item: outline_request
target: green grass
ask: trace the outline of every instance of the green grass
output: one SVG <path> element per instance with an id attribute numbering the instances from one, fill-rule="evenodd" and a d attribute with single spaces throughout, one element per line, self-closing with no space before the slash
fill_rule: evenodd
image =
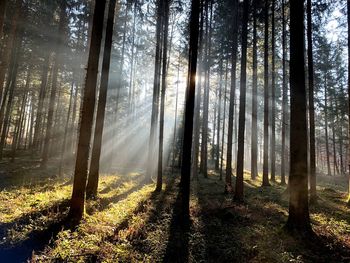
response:
<path id="1" fill-rule="evenodd" d="M 261 188 L 261 176 L 252 182 L 249 173 L 245 173 L 245 204 L 234 204 L 232 196 L 223 194 L 224 183 L 218 179 L 218 175 L 211 171 L 207 179 L 200 177 L 199 182 L 192 181 L 192 190 L 190 206 L 191 222 L 190 227 L 185 230 L 180 229 L 177 219 L 178 189 L 178 179 L 174 179 L 173 175 L 168 175 L 161 193 L 154 193 L 155 184 L 142 184 L 143 175 L 137 174 L 101 176 L 98 199 L 87 202 L 85 215 L 81 223 L 75 228 L 67 228 L 62 222 L 68 212 L 71 187 L 61 180 L 53 180 L 43 184 L 8 188 L 0 192 L 0 229 L 4 237 L 0 244 L 0 256 L 17 256 L 21 258 L 31 258 L 32 262 L 159 262 L 167 261 L 178 262 L 350 262 L 350 218 L 349 209 L 346 205 L 347 194 L 341 191 L 343 186 L 332 187 L 330 180 L 320 178 L 318 190 L 319 198 L 318 203 L 310 207 L 312 225 L 317 237 L 310 239 L 305 237 L 293 238 L 283 230 L 288 214 L 288 196 L 284 187 L 275 182 L 271 187 Z"/>

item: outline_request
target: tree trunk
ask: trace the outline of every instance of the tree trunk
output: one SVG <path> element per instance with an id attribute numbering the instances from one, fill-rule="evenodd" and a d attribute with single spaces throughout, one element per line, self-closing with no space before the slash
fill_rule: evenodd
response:
<path id="1" fill-rule="evenodd" d="M 224 146 L 225 130 L 226 124 L 225 126 L 226 114 L 226 110 L 227 92 L 227 88 L 228 70 L 228 58 L 226 61 L 225 73 L 224 96 L 224 109 L 223 114 L 222 137 L 221 150 L 220 169 L 220 180 L 222 180 L 223 174 L 223 168 L 224 150 Z"/>
<path id="2" fill-rule="evenodd" d="M 285 6 L 285 0 L 282 0 L 282 73 L 283 77 L 282 75 L 283 80 L 282 81 L 282 130 L 281 139 L 282 143 L 281 156 L 281 184 L 284 185 L 286 184 L 285 174 L 286 158 L 286 140 L 287 118 L 287 108 L 288 98 L 286 70 L 286 29 Z"/>
<path id="3" fill-rule="evenodd" d="M 38 103 L 36 115 L 34 131 L 33 146 L 33 150 L 36 151 L 39 149 L 39 141 L 42 125 L 42 121 L 44 105 L 45 95 L 46 97 L 46 91 L 48 79 L 49 67 L 49 63 L 50 53 L 51 52 L 47 51 L 43 63 L 43 65 L 41 77 L 41 83 L 40 87 Z"/>
<path id="4" fill-rule="evenodd" d="M 307 143 L 308 139 L 307 122 L 306 95 L 305 74 L 304 39 L 304 0 L 294 0 L 290 2 L 290 80 L 291 94 L 291 122 L 290 127 L 292 127 L 290 134 L 290 162 L 289 190 L 290 194 L 289 203 L 289 215 L 286 228 L 293 233 L 299 235 L 306 232 L 310 233 L 312 231 L 310 223 L 308 200 L 308 164 Z"/>
<path id="5" fill-rule="evenodd" d="M 92 35 L 91 39 L 87 70 L 85 83 L 85 87 L 81 115 L 76 161 L 74 176 L 73 190 L 70 209 L 69 213 L 69 217 L 74 220 L 79 220 L 82 218 L 84 211 L 84 207 L 86 183 L 89 155 L 90 144 L 92 133 L 93 116 L 94 112 L 97 80 L 99 60 L 104 18 L 104 13 L 106 1 L 105 0 L 101 0 L 95 2 L 95 8 L 93 18 Z"/>
<path id="6" fill-rule="evenodd" d="M 229 103 L 228 130 L 227 149 L 226 168 L 225 188 L 225 192 L 232 192 L 232 153 L 233 131 L 233 126 L 234 108 L 235 100 L 236 78 L 236 63 L 237 57 L 238 35 L 237 37 L 238 31 L 238 0 L 234 0 L 233 5 L 233 35 L 232 52 L 231 79 L 230 99 Z"/>
<path id="7" fill-rule="evenodd" d="M 189 53 L 188 78 L 185 100 L 185 107 L 184 130 L 181 169 L 181 187 L 182 207 L 183 227 L 188 226 L 189 216 L 190 183 L 191 161 L 192 140 L 193 130 L 193 122 L 195 98 L 195 93 L 197 66 L 198 46 L 199 24 L 199 0 L 192 0 L 191 4 L 190 27 Z"/>
<path id="8" fill-rule="evenodd" d="M 1 1 L 0 2 L 0 40 L 2 39 L 3 33 L 3 27 L 5 14 L 6 8 L 7 0 L 3 0 Z"/>
<path id="9" fill-rule="evenodd" d="M 103 129 L 105 116 L 105 112 L 107 96 L 109 77 L 111 54 L 113 35 L 114 20 L 116 4 L 116 0 L 110 0 L 109 4 L 107 21 L 106 32 L 103 55 L 102 70 L 101 80 L 97 110 L 95 129 L 91 159 L 88 181 L 86 189 L 86 197 L 89 199 L 97 196 L 98 181 L 99 177 L 100 161 L 102 142 Z"/>
<path id="10" fill-rule="evenodd" d="M 325 105 L 324 106 L 325 124 L 325 135 L 326 151 L 327 169 L 327 175 L 330 176 L 332 175 L 331 171 L 330 162 L 330 157 L 329 144 L 328 125 L 328 90 L 327 77 L 325 77 L 325 86 L 324 97 L 324 101 Z"/>
<path id="11" fill-rule="evenodd" d="M 275 148 L 276 140 L 276 130 L 275 126 L 276 112 L 276 105 L 275 90 L 276 92 L 275 79 L 276 75 L 275 68 L 275 0 L 272 0 L 272 5 L 271 9 L 272 13 L 271 21 L 272 25 L 271 38 L 272 56 L 271 71 L 271 76 L 272 74 L 271 81 L 271 140 L 270 145 L 271 143 L 270 152 L 270 157 L 271 173 L 270 177 L 272 182 L 275 182 L 275 174 L 276 152 L 276 146 Z"/>
<path id="12" fill-rule="evenodd" d="M 158 161 L 157 182 L 156 187 L 156 191 L 161 191 L 162 187 L 163 167 L 163 152 L 164 128 L 165 94 L 167 86 L 167 61 L 168 35 L 169 13 L 169 0 L 164 0 L 164 8 L 163 12 L 164 12 L 163 39 L 163 48 L 162 55 L 163 53 L 162 64 L 162 78 L 161 99 L 160 112 L 159 135 L 159 144 Z"/>
<path id="13" fill-rule="evenodd" d="M 204 66 L 205 76 L 204 85 L 203 108 L 202 132 L 201 155 L 201 161 L 200 170 L 204 177 L 208 177 L 208 169 L 207 165 L 208 157 L 208 133 L 209 111 L 209 97 L 210 81 L 211 47 L 212 25 L 212 0 L 206 0 L 206 33 Z M 209 6 L 210 3 L 210 8 Z"/>
<path id="14" fill-rule="evenodd" d="M 22 0 L 17 0 L 15 6 L 15 10 L 10 23 L 11 27 L 6 43 L 6 46 L 2 48 L 4 49 L 3 53 L 1 53 L 0 62 L 0 103 L 5 101 L 3 97 L 4 87 L 4 83 L 6 72 L 7 69 L 8 71 L 8 78 L 10 78 L 10 73 L 11 67 L 8 67 L 10 61 L 13 56 L 13 52 L 17 52 L 16 51 L 13 47 L 15 45 L 17 36 L 18 25 L 20 20 L 22 4 Z M 2 125 L 2 121 L 1 119 L 0 125 Z M 0 24 L 1 28 L 4 28 L 1 26 Z M 1 35 L 0 33 L 0 37 L 1 39 Z"/>
<path id="15" fill-rule="evenodd" d="M 157 0 L 157 14 L 156 37 L 156 41 L 155 62 L 154 77 L 152 107 L 151 120 L 150 135 L 148 149 L 147 175 L 147 181 L 151 181 L 151 178 L 154 171 L 154 165 L 153 165 L 155 157 L 155 152 L 156 132 L 158 119 L 159 109 L 159 104 L 160 82 L 161 60 L 161 31 L 163 22 L 162 20 L 163 0 Z"/>
<path id="16" fill-rule="evenodd" d="M 240 95 L 239 118 L 238 139 L 237 162 L 237 171 L 236 180 L 234 200 L 241 202 L 243 201 L 244 175 L 244 146 L 245 124 L 246 102 L 246 81 L 247 55 L 247 46 L 248 24 L 249 4 L 249 0 L 244 0 L 243 5 L 242 35 L 242 46 L 241 65 L 240 88 Z"/>
<path id="17" fill-rule="evenodd" d="M 269 134 L 269 79 L 268 81 L 269 75 L 269 60 L 268 62 L 269 56 L 268 48 L 269 34 L 268 36 L 269 30 L 269 19 L 268 15 L 269 5 L 269 0 L 265 0 L 265 12 L 264 16 L 265 22 L 264 57 L 264 125 L 264 134 L 263 157 L 263 177 L 262 186 L 270 186 L 268 174 L 268 154 Z"/>
<path id="18" fill-rule="evenodd" d="M 256 19 L 257 13 L 257 1 L 259 0 L 254 0 L 253 3 L 253 72 L 252 95 L 252 118 L 251 141 L 251 177 L 254 181 L 258 175 L 257 159 L 258 143 L 258 135 L 257 112 L 257 83 L 258 79 L 257 72 L 257 17 Z"/>
<path id="19" fill-rule="evenodd" d="M 64 37 L 66 21 L 66 4 L 64 0 L 61 0 L 60 5 L 60 20 L 58 30 L 59 35 L 57 40 L 53 66 L 52 84 L 49 103 L 47 122 L 46 129 L 46 133 L 44 143 L 44 148 L 43 150 L 41 166 L 44 167 L 46 166 L 49 156 L 49 151 L 52 134 L 53 122 L 55 104 L 57 93 L 57 87 L 58 75 L 59 69 L 61 65 L 61 54 L 64 42 Z"/>
<path id="20" fill-rule="evenodd" d="M 315 150 L 315 118 L 314 95 L 314 74 L 313 55 L 313 51 L 312 28 L 312 9 L 311 0 L 307 0 L 307 44 L 308 52 L 308 81 L 309 89 L 308 93 L 309 113 L 309 127 L 310 137 L 309 141 L 310 147 L 310 173 L 309 177 L 310 183 L 310 202 L 313 202 L 317 200 L 316 185 L 316 173 Z"/>
<path id="21" fill-rule="evenodd" d="M 350 205 L 350 152 L 349 147 L 350 149 L 350 144 L 349 144 L 347 149 L 348 173 L 348 181 L 349 179 L 348 186 L 348 198 L 347 205 Z M 347 3 L 347 17 L 348 33 L 347 38 L 348 36 L 348 50 L 350 50 L 350 0 L 348 0 Z M 348 135 L 350 139 L 350 78 L 348 77 L 348 121 Z M 348 76 L 350 76 L 350 54 L 348 51 Z"/>
<path id="22" fill-rule="evenodd" d="M 217 133 L 216 139 L 215 158 L 215 169 L 218 170 L 219 170 L 220 155 L 220 140 L 221 118 L 222 98 L 222 94 L 223 74 L 223 59 L 221 56 L 219 63 L 219 90 L 218 99 L 219 101 L 218 106 L 217 125 L 217 130 L 216 135 Z"/>

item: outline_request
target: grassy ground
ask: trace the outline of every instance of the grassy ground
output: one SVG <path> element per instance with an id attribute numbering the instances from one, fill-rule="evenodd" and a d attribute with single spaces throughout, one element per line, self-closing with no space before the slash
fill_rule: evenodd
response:
<path id="1" fill-rule="evenodd" d="M 199 182 L 192 182 L 191 212 L 191 223 L 188 229 L 180 229 L 177 219 L 178 208 L 178 179 L 171 175 L 167 176 L 162 192 L 157 194 L 153 192 L 154 184 L 142 184 L 143 175 L 137 173 L 120 175 L 102 176 L 99 189 L 99 199 L 87 203 L 86 215 L 80 225 L 73 228 L 65 225 L 65 217 L 68 211 L 71 188 L 67 178 L 47 180 L 47 173 L 55 173 L 54 168 L 45 170 L 45 175 L 41 173 L 38 166 L 21 163 L 21 169 L 2 164 L 9 173 L 16 168 L 21 177 L 17 183 L 12 172 L 13 185 L 2 186 L 0 194 L 0 262 L 22 262 L 28 259 L 33 262 L 200 262 L 350 262 L 350 209 L 346 207 L 345 178 L 320 178 L 319 183 L 319 203 L 311 207 L 311 218 L 316 237 L 295 239 L 283 232 L 283 226 L 287 218 L 288 206 L 288 198 L 284 187 L 277 184 L 266 188 L 260 188 L 261 180 L 250 181 L 247 173 L 245 180 L 245 204 L 235 204 L 232 200 L 232 196 L 223 194 L 224 185 L 214 173 L 209 174 L 209 178 L 200 178 Z M 29 180 L 32 174 L 42 174 L 33 180 Z"/>

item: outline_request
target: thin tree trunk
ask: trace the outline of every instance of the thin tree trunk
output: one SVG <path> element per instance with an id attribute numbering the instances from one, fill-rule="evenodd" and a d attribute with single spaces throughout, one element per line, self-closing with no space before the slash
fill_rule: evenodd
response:
<path id="1" fill-rule="evenodd" d="M 157 0 L 157 14 L 156 37 L 156 41 L 155 62 L 154 77 L 152 107 L 151 120 L 150 135 L 148 149 L 147 175 L 146 181 L 151 181 L 151 178 L 154 171 L 154 167 L 153 163 L 154 163 L 155 152 L 156 132 L 158 119 L 159 109 L 159 104 L 160 82 L 161 58 L 161 33 L 162 25 L 163 21 L 162 20 L 163 0 Z"/>
<path id="2" fill-rule="evenodd" d="M 217 130 L 216 134 L 217 134 L 216 140 L 215 157 L 215 169 L 218 170 L 219 170 L 220 155 L 220 138 L 221 118 L 222 98 L 222 92 L 223 72 L 223 60 L 221 56 L 219 63 L 219 93 L 218 97 L 219 96 L 218 100 L 219 100 L 218 108 L 217 123 Z"/>
<path id="3" fill-rule="evenodd" d="M 223 174 L 223 168 L 224 150 L 224 146 L 225 130 L 226 124 L 225 126 L 226 114 L 226 110 L 227 92 L 227 88 L 228 70 L 228 59 L 226 60 L 225 75 L 225 84 L 224 91 L 224 104 L 223 119 L 222 138 L 221 151 L 220 170 L 220 180 L 222 180 Z"/>
<path id="4" fill-rule="evenodd" d="M 17 51 L 12 47 L 15 45 L 17 36 L 18 27 L 18 23 L 20 20 L 22 4 L 22 0 L 17 0 L 15 6 L 15 10 L 10 23 L 11 27 L 11 29 L 8 36 L 5 47 L 3 47 L 3 53 L 1 53 L 0 64 L 0 103 L 5 101 L 3 97 L 4 87 L 4 83 L 6 72 L 7 69 L 8 71 L 8 78 L 10 78 L 11 68 L 11 66 L 9 68 L 9 62 L 11 64 L 10 60 L 14 57 L 12 53 Z M 3 121 L 1 118 L 0 125 L 2 125 Z M 4 28 L 1 26 L 0 24 L 1 28 Z M 0 37 L 1 39 L 1 35 L 0 33 Z"/>
<path id="5" fill-rule="evenodd" d="M 269 129 L 269 79 L 268 81 L 269 75 L 269 60 L 268 62 L 269 56 L 268 52 L 269 30 L 269 19 L 268 15 L 269 5 L 269 0 L 265 0 L 265 12 L 264 16 L 265 22 L 264 57 L 264 125 L 264 134 L 263 157 L 263 177 L 262 186 L 270 186 L 268 174 L 268 161 Z"/>
<path id="6" fill-rule="evenodd" d="M 60 5 L 60 19 L 58 31 L 59 36 L 57 40 L 55 53 L 54 58 L 53 71 L 52 80 L 52 84 L 49 103 L 47 122 L 46 129 L 46 133 L 44 143 L 44 148 L 43 150 L 41 166 L 45 167 L 49 158 L 49 151 L 50 145 L 52 138 L 52 133 L 53 123 L 54 111 L 58 85 L 57 85 L 59 69 L 61 65 L 61 52 L 64 41 L 64 37 L 66 18 L 66 5 L 65 1 L 61 0 Z"/>
<path id="7" fill-rule="evenodd" d="M 7 0 L 4 0 L 0 1 L 0 41 L 3 36 L 3 27 L 5 14 L 7 2 Z"/>
<path id="8" fill-rule="evenodd" d="M 258 79 L 257 72 L 257 17 L 256 19 L 257 13 L 257 1 L 259 0 L 254 0 L 253 3 L 253 73 L 252 96 L 252 118 L 251 141 L 251 177 L 254 181 L 258 175 L 257 159 L 258 143 L 258 135 L 257 112 L 257 83 Z"/>
<path id="9" fill-rule="evenodd" d="M 232 191 L 232 159 L 233 127 L 234 107 L 235 101 L 236 79 L 236 64 L 237 56 L 238 36 L 237 38 L 238 30 L 238 0 L 234 0 L 233 7 L 233 36 L 232 51 L 231 80 L 230 99 L 229 104 L 228 129 L 227 150 L 226 167 L 225 190 L 226 193 Z"/>
<path id="10" fill-rule="evenodd" d="M 164 14 L 163 37 L 163 48 L 162 55 L 163 53 L 162 64 L 162 81 L 160 111 L 159 135 L 159 144 L 158 161 L 157 182 L 156 187 L 156 191 L 161 191 L 162 187 L 163 167 L 163 152 L 164 128 L 165 100 L 165 96 L 167 85 L 167 68 L 168 36 L 169 14 L 169 0 L 164 0 Z"/>
<path id="11" fill-rule="evenodd" d="M 285 0 L 282 0 L 282 73 L 282 79 L 283 77 L 282 84 L 282 131 L 281 138 L 282 142 L 281 157 L 281 184 L 284 185 L 286 184 L 285 174 L 286 158 L 286 140 L 287 118 L 287 106 L 288 100 L 287 87 L 286 64 L 286 29 L 285 6 Z"/>
<path id="12" fill-rule="evenodd" d="M 39 150 L 39 140 L 42 127 L 42 122 L 44 106 L 44 101 L 46 96 L 47 82 L 48 84 L 49 63 L 50 53 L 48 50 L 47 52 L 44 59 L 41 77 L 41 83 L 40 87 L 38 103 L 36 115 L 34 132 L 33 145 L 33 150 L 35 151 Z"/>
<path id="13" fill-rule="evenodd" d="M 314 202 L 317 200 L 316 185 L 316 179 L 315 144 L 315 118 L 314 95 L 314 75 L 313 52 L 312 27 L 312 7 L 311 0 L 307 0 L 307 30 L 308 64 L 308 82 L 309 90 L 308 94 L 309 112 L 309 127 L 310 137 L 309 141 L 310 147 L 310 178 L 309 176 L 310 184 L 310 202 Z"/>
<path id="14" fill-rule="evenodd" d="M 272 18 L 271 16 L 272 24 L 271 41 L 272 53 L 271 74 L 272 75 L 271 80 L 271 140 L 270 155 L 271 173 L 270 177 L 272 182 L 275 182 L 275 174 L 276 152 L 276 129 L 275 125 L 276 113 L 276 99 L 275 90 L 276 92 L 275 79 L 276 75 L 275 68 L 275 0 L 272 0 Z"/>
<path id="15" fill-rule="evenodd" d="M 327 89 L 328 91 L 327 77 L 325 77 L 325 83 L 324 100 L 325 104 L 324 106 L 325 124 L 325 136 L 326 150 L 327 168 L 327 175 L 330 176 L 332 175 L 331 171 L 330 162 L 330 154 L 329 147 L 328 122 L 328 94 Z"/>

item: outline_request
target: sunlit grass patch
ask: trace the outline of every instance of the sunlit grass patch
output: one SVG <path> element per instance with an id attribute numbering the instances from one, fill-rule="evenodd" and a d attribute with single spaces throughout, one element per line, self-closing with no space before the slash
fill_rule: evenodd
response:
<path id="1" fill-rule="evenodd" d="M 49 188 L 43 191 L 40 191 L 40 187 L 26 188 L 15 189 L 10 191 L 0 191 L 0 223 L 8 223 L 15 220 L 19 218 L 23 215 L 44 209 L 58 201 L 69 197 L 71 193 L 71 185 L 64 186 L 60 183 L 56 183 Z"/>
<path id="2" fill-rule="evenodd" d="M 154 189 L 154 185 L 145 185 L 140 190 L 130 194 L 124 199 L 116 203 L 112 203 L 104 210 L 90 215 L 86 215 L 85 218 L 75 232 L 68 230 L 61 231 L 52 249 L 48 249 L 45 254 L 45 257 L 56 258 L 59 260 L 68 261 L 72 260 L 77 261 L 88 258 L 92 255 L 97 254 L 102 248 L 102 246 L 113 250 L 114 254 L 119 249 L 118 253 L 123 254 L 122 252 L 126 249 L 122 246 L 113 247 L 109 244 L 113 239 L 117 226 L 127 220 L 133 220 L 133 213 L 149 199 Z"/>

